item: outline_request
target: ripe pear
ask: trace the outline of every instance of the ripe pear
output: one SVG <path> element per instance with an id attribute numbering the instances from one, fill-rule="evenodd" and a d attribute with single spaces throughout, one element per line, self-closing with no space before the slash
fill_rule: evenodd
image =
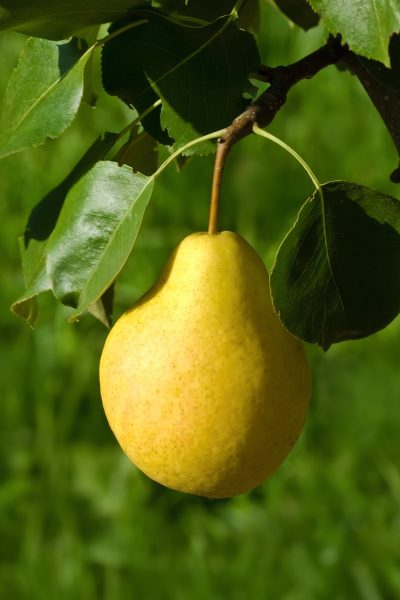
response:
<path id="1" fill-rule="evenodd" d="M 108 421 L 121 447 L 136 466 L 151 478 L 169 488 L 211 498 L 226 498 L 248 491 L 263 482 L 284 460 L 301 432 L 309 402 L 311 384 L 310 371 L 301 342 L 284 329 L 272 307 L 268 274 L 262 261 L 253 248 L 237 234 L 226 231 L 218 234 L 196 233 L 185 238 L 173 253 L 158 282 L 129 310 L 119 319 L 108 335 L 100 362 L 100 382 L 102 399 Z"/>

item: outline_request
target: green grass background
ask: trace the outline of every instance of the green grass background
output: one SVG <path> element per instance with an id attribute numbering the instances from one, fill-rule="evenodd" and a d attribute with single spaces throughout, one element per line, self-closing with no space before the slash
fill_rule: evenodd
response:
<path id="1" fill-rule="evenodd" d="M 0 599 L 144 600 L 284 600 L 395 599 L 400 597 L 400 374 L 400 321 L 367 340 L 338 345 L 326 353 L 309 347 L 314 374 L 313 401 L 303 436 L 283 466 L 269 481 L 251 493 L 228 501 L 209 501 L 182 495 L 158 486 L 139 473 L 122 454 L 106 423 L 99 396 L 97 365 L 106 330 L 89 316 L 72 326 L 65 323 L 69 312 L 49 296 L 41 300 L 41 319 L 34 332 L 9 312 L 9 305 L 23 290 L 17 243 L 31 208 L 69 171 L 102 127 L 118 130 L 126 123 L 127 112 L 117 101 L 101 98 L 98 110 L 83 107 L 75 124 L 57 140 L 0 162 L 1 339 L 0 344 Z M 270 129 L 301 153 L 322 181 L 341 178 L 356 181 L 399 196 L 399 190 L 387 178 L 398 162 L 390 138 L 356 80 L 331 66 L 311 81 L 299 83 Z M 311 190 L 310 181 L 291 157 L 277 147 L 261 139 L 247 139 L 232 151 L 224 182 L 221 225 L 239 232 L 256 247 L 270 268 L 278 244 Z M 159 181 L 133 253 L 117 287 L 116 315 L 135 301 L 156 278 L 169 253 L 186 233 L 206 228 L 212 158 L 195 159 L 179 174 L 172 165 Z M 294 61 L 322 43 L 324 32 L 319 28 L 306 34 L 290 27 L 282 16 L 265 5 L 260 46 L 264 62 L 273 65 Z M 24 39 L 17 34 L 3 34 L 0 39 L 0 82 L 2 91 Z"/>

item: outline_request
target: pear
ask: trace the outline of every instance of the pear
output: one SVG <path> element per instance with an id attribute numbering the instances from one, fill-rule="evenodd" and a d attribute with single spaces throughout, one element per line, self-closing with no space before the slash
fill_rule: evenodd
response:
<path id="1" fill-rule="evenodd" d="M 135 465 L 152 479 L 172 489 L 211 498 L 226 498 L 248 491 L 263 482 L 285 459 L 302 430 L 309 402 L 311 383 L 310 372 L 302 343 L 284 329 L 272 307 L 268 274 L 262 260 L 248 243 L 235 233 L 225 231 L 219 234 L 195 233 L 185 238 L 173 253 L 157 284 L 118 320 L 108 335 L 100 362 L 100 387 L 105 413 L 119 444 Z"/>

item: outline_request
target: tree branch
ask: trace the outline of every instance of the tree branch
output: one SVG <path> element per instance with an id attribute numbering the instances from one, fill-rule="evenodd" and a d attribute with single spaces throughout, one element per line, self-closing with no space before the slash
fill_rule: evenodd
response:
<path id="1" fill-rule="evenodd" d="M 400 91 L 387 85 L 374 76 L 360 57 L 348 49 L 345 49 L 343 56 L 343 62 L 353 75 L 357 77 L 379 113 L 386 127 L 392 138 L 400 157 Z M 390 178 L 393 183 L 400 183 L 400 164 L 392 173 Z"/>
<path id="2" fill-rule="evenodd" d="M 270 82 L 269 88 L 259 96 L 257 100 L 248 107 L 242 114 L 238 116 L 226 130 L 223 137 L 219 139 L 219 144 L 227 144 L 229 148 L 252 132 L 253 125 L 257 123 L 262 128 L 269 124 L 286 101 L 288 92 L 295 84 L 304 79 L 310 79 L 322 69 L 339 61 L 343 53 L 343 48 L 340 43 L 340 39 L 330 36 L 326 44 L 307 56 L 288 66 L 270 67 L 261 67 L 259 74 Z"/>
<path id="3" fill-rule="evenodd" d="M 266 91 L 240 115 L 239 115 L 225 131 L 223 135 L 218 141 L 214 169 L 211 196 L 209 225 L 208 234 L 217 234 L 217 219 L 222 175 L 227 157 L 233 145 L 251 133 L 255 124 L 263 128 L 271 122 L 286 100 L 288 91 L 297 83 L 302 80 L 311 78 L 322 69 L 339 61 L 343 54 L 343 49 L 340 43 L 340 39 L 330 36 L 327 43 L 322 47 L 309 55 L 291 65 L 273 68 L 262 66 L 259 72 L 259 78 L 269 81 L 270 85 Z"/>

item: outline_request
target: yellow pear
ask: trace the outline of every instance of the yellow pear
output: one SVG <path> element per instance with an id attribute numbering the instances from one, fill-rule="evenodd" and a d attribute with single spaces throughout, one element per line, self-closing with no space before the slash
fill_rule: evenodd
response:
<path id="1" fill-rule="evenodd" d="M 185 238 L 173 253 L 158 283 L 116 322 L 106 341 L 100 364 L 100 381 L 103 404 L 110 425 L 122 448 L 135 465 L 152 479 L 175 490 L 212 498 L 230 497 L 247 491 L 258 485 L 280 465 L 290 451 L 302 429 L 309 402 L 311 382 L 310 372 L 302 344 L 284 329 L 272 307 L 268 274 L 262 261 L 253 248 L 242 237 L 226 231 L 218 234 L 196 233 Z"/>

